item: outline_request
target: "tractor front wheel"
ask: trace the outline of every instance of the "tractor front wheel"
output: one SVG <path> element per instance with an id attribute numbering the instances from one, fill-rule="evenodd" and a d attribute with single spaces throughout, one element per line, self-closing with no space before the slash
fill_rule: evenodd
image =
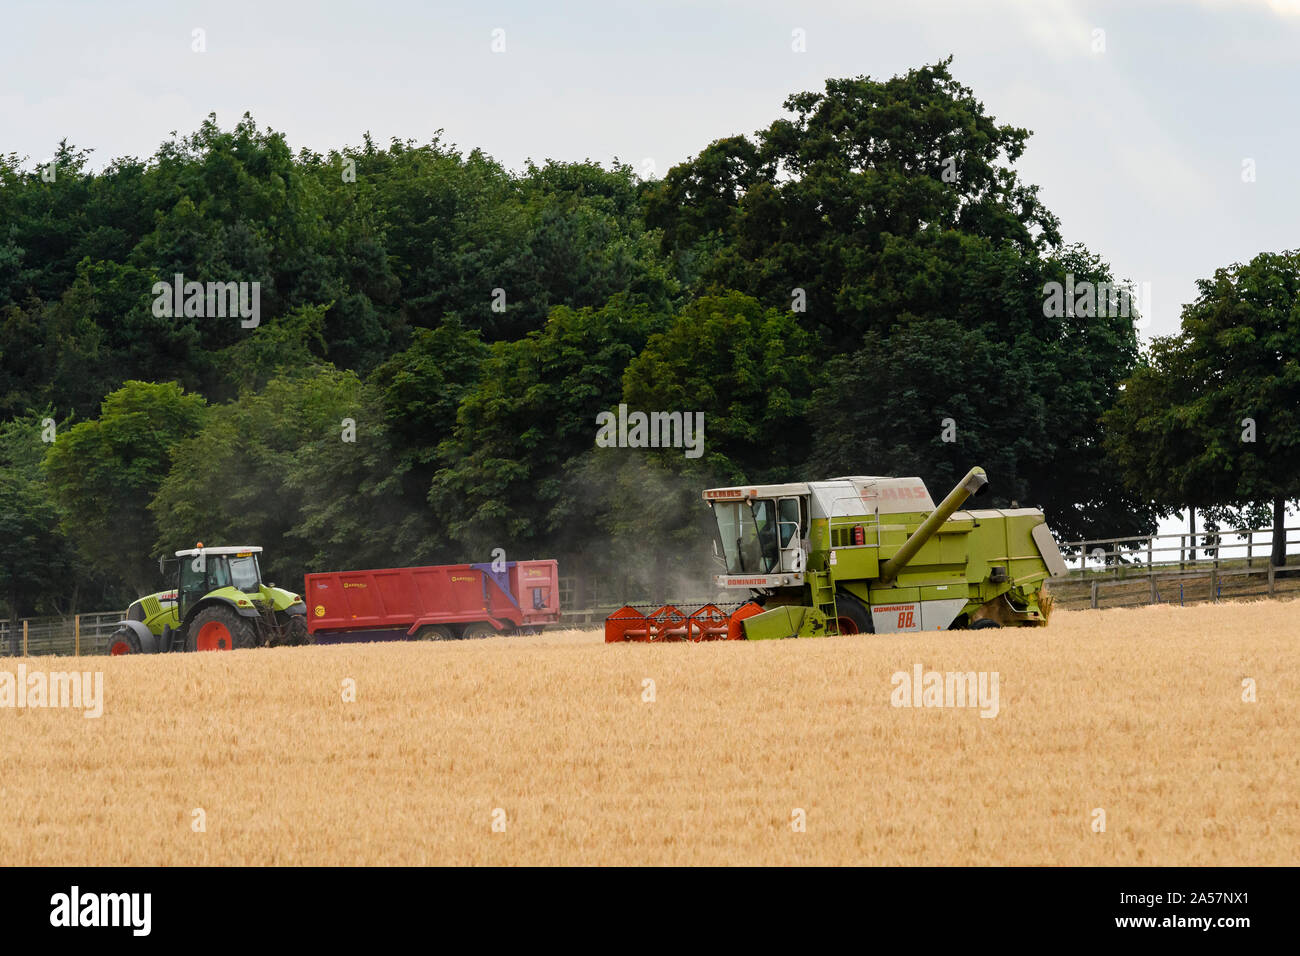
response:
<path id="1" fill-rule="evenodd" d="M 109 654 L 113 656 L 142 653 L 142 648 L 137 634 L 129 628 L 120 628 L 112 634 L 109 643 Z"/>
<path id="2" fill-rule="evenodd" d="M 229 650 L 251 648 L 257 645 L 256 631 L 249 620 L 241 616 L 227 605 L 211 605 L 201 610 L 186 627 L 185 651 Z"/>

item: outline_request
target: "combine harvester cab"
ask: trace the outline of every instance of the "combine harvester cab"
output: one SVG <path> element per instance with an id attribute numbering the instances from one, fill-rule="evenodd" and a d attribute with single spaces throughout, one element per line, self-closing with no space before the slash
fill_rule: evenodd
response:
<path id="1" fill-rule="evenodd" d="M 560 621 L 558 567 L 556 560 L 506 562 L 496 568 L 490 563 L 317 573 L 306 575 L 305 589 L 310 631 L 316 643 L 344 643 L 411 639 L 471 639 L 503 634 L 540 632 L 543 625 Z"/>
<path id="2" fill-rule="evenodd" d="M 718 523 L 715 549 L 726 570 L 714 579 L 719 589 L 746 593 L 747 598 L 707 632 L 690 624 L 696 618 L 669 606 L 643 617 L 635 608 L 625 607 L 606 620 L 606 641 L 649 640 L 759 639 L 1047 624 L 1052 602 L 1044 587 L 1048 577 L 1065 572 L 1065 565 L 1040 509 L 959 510 L 970 497 L 984 493 L 988 480 L 982 468 L 973 468 L 937 507 L 920 478 L 848 477 L 819 482 L 712 489 L 702 493 Z"/>

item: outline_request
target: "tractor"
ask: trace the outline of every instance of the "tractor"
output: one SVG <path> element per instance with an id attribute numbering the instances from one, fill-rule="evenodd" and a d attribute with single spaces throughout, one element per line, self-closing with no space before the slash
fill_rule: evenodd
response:
<path id="1" fill-rule="evenodd" d="M 201 541 L 196 548 L 175 552 L 175 560 L 160 559 L 160 571 L 174 574 L 175 588 L 141 597 L 130 605 L 127 614 L 110 639 L 109 653 L 113 655 L 183 651 L 229 650 L 266 646 L 311 644 L 306 618 L 306 608 L 301 595 L 263 583 L 259 561 L 260 547 L 204 547 Z"/>

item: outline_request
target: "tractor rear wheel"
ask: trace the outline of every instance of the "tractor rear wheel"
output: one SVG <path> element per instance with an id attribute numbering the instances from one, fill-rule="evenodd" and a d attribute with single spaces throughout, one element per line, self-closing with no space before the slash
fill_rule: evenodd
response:
<path id="1" fill-rule="evenodd" d="M 285 629 L 285 644 L 289 646 L 300 646 L 314 644 L 314 637 L 309 633 L 306 615 L 295 614 L 289 616 Z"/>
<path id="2" fill-rule="evenodd" d="M 429 640 L 446 641 L 455 639 L 455 635 L 450 628 L 444 625 L 426 625 L 418 630 L 413 639 L 422 641 Z"/>
<path id="3" fill-rule="evenodd" d="M 970 629 L 978 629 L 995 628 L 1003 626 L 997 621 L 990 618 L 981 618 L 969 625 Z"/>
<path id="4" fill-rule="evenodd" d="M 496 636 L 498 632 L 489 624 L 485 622 L 474 622 L 465 626 L 461 635 L 462 639 L 469 640 L 481 639 L 489 637 Z"/>
<path id="5" fill-rule="evenodd" d="M 111 635 L 108 647 L 109 655 L 118 656 L 129 654 L 137 654 L 143 652 L 138 635 L 129 628 L 120 628 Z"/>
<path id="6" fill-rule="evenodd" d="M 186 629 L 185 650 L 191 652 L 198 651 L 242 649 L 255 647 L 257 643 L 256 632 L 251 622 L 226 605 L 213 604 L 201 610 L 189 623 Z"/>
<path id="7" fill-rule="evenodd" d="M 869 634 L 874 633 L 874 627 L 870 613 L 860 600 L 840 590 L 836 595 L 836 603 L 838 615 L 837 622 L 840 634 Z"/>

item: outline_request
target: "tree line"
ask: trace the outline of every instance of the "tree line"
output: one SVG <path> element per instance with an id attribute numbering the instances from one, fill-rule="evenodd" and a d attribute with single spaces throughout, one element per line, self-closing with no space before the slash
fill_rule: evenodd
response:
<path id="1" fill-rule="evenodd" d="M 1085 309 L 1044 307 L 1047 287 L 1123 289 L 1102 257 L 1062 237 L 1059 222 L 1014 170 L 1030 132 L 996 122 L 943 61 L 888 79 L 844 78 L 787 98 L 782 115 L 757 133 L 720 138 L 658 179 L 640 179 L 627 164 L 549 161 L 514 170 L 435 138 L 312 153 L 246 117 L 229 130 L 210 117 L 192 134 L 167 140 L 149 159 L 120 158 L 93 172 L 88 151 L 64 142 L 48 166 L 0 155 L 0 601 L 13 616 L 117 605 L 158 586 L 157 556 L 198 542 L 264 545 L 267 577 L 286 584 L 313 570 L 534 557 L 559 557 L 563 572 L 612 598 L 705 593 L 711 531 L 698 492 L 709 485 L 814 479 L 843 474 L 919 474 L 940 494 L 976 462 L 990 471 L 996 503 L 1042 506 L 1061 539 L 1148 533 L 1158 516 L 1192 505 L 1222 515 L 1294 497 L 1296 343 L 1295 256 L 1281 254 L 1217 273 L 1185 313 L 1183 333 L 1140 350 L 1132 315 L 1105 295 Z M 596 441 L 600 419 L 620 408 L 704 417 L 699 453 Z M 158 309 L 156 287 L 176 282 L 257 285 L 257 325 L 199 308 Z M 1246 417 L 1258 423 L 1259 441 L 1231 441 Z"/>

